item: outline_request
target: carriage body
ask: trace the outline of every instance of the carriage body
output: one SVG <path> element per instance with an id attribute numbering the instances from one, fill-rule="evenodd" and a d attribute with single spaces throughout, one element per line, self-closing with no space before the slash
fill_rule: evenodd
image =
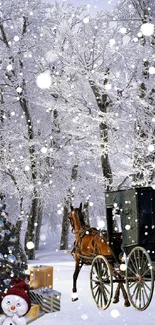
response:
<path id="1" fill-rule="evenodd" d="M 107 227 L 110 245 L 117 258 L 121 250 L 121 249 L 128 255 L 135 246 L 140 246 L 146 249 L 150 256 L 152 262 L 155 262 L 155 191 L 150 187 L 143 187 L 139 188 L 134 188 L 125 190 L 121 190 L 109 192 L 106 192 L 105 198 L 106 202 L 106 209 Z M 120 248 L 115 245 L 115 238 L 122 234 L 122 243 Z"/>
<path id="2" fill-rule="evenodd" d="M 97 243 L 99 249 L 92 254 L 90 248 L 87 244 L 85 253 L 88 252 L 89 265 L 91 262 L 90 275 L 90 285 L 93 298 L 98 308 L 104 310 L 109 306 L 113 298 L 113 302 L 116 303 L 119 301 L 120 288 L 124 299 L 124 306 L 132 305 L 136 310 L 143 311 L 148 307 L 152 299 L 154 288 L 155 252 L 155 191 L 150 187 L 138 187 L 129 189 L 106 192 L 105 195 L 107 230 L 106 237 L 102 236 L 102 232 L 96 236 L 100 237 L 99 243 L 95 234 L 92 241 L 93 249 Z M 80 224 L 80 214 L 83 221 L 83 216 L 81 213 L 81 204 L 79 209 L 73 209 L 72 217 Z M 83 249 L 74 253 L 78 259 L 83 258 Z M 90 235 L 90 229 L 84 232 L 84 238 L 87 240 Z M 109 254 L 105 251 L 101 250 L 103 243 L 107 247 Z M 76 269 L 73 278 L 75 283 L 77 274 Z M 116 286 L 115 296 L 113 297 L 113 289 Z M 80 233 L 75 229 L 74 228 L 76 235 Z M 79 229 L 81 235 L 81 228 L 79 228 Z M 123 286 L 126 285 L 126 290 Z M 80 243 L 82 242 L 80 238 Z"/>

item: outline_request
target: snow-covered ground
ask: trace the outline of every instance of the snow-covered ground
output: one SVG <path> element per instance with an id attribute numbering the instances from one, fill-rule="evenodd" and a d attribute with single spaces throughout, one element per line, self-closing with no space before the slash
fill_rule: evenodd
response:
<path id="1" fill-rule="evenodd" d="M 118 304 L 111 304 L 107 310 L 103 311 L 98 310 L 92 297 L 90 287 L 89 279 L 90 267 L 85 265 L 82 269 L 78 279 L 78 292 L 79 300 L 75 302 L 71 302 L 72 284 L 72 277 L 74 269 L 74 260 L 72 256 L 63 251 L 58 251 L 59 244 L 55 242 L 53 246 L 48 239 L 47 245 L 42 245 L 36 253 L 36 261 L 29 261 L 29 265 L 35 264 L 36 265 L 45 264 L 54 266 L 54 289 L 61 292 L 61 308 L 60 312 L 48 313 L 30 324 L 35 325 L 61 325 L 59 324 L 67 325 L 94 325 L 101 324 L 108 325 L 112 324 L 121 325 L 140 325 L 142 324 L 155 325 L 155 295 L 154 295 L 150 305 L 145 311 L 141 312 L 137 311 L 132 307 L 123 307 L 124 302 L 122 296 Z"/>

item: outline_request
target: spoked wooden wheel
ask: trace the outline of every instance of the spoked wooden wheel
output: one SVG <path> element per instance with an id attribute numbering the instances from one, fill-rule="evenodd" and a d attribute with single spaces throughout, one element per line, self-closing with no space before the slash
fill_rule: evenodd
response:
<path id="1" fill-rule="evenodd" d="M 141 311 L 145 310 L 149 305 L 151 301 L 153 293 L 154 285 L 154 274 L 153 272 L 151 260 L 148 254 L 144 248 L 140 247 L 135 247 L 130 253 L 127 260 L 126 277 L 126 281 L 127 291 L 130 303 L 138 310 Z"/>
<path id="2" fill-rule="evenodd" d="M 99 255 L 94 258 L 94 259 L 91 266 L 90 277 L 90 283 L 92 295 L 98 308 L 104 310 L 110 305 L 111 300 L 113 292 L 113 283 L 111 271 L 109 264 L 107 260 L 104 256 L 100 255 Z"/>

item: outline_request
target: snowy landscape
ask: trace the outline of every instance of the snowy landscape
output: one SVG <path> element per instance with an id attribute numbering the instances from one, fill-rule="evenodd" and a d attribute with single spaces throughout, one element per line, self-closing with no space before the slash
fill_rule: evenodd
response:
<path id="1" fill-rule="evenodd" d="M 146 324 L 153 325 L 155 321 L 155 293 L 146 311 L 140 312 L 131 307 L 124 307 L 123 297 L 117 304 L 111 303 L 105 311 L 99 310 L 96 306 L 91 293 L 90 284 L 90 266 L 83 266 L 78 278 L 78 300 L 72 303 L 72 281 L 75 261 L 68 251 L 72 250 L 75 238 L 71 231 L 75 225 L 71 217 L 72 208 L 78 208 L 82 202 L 82 218 L 77 214 L 79 223 L 83 221 L 86 226 L 94 227 L 106 231 L 108 226 L 107 215 L 111 223 L 111 233 L 123 231 L 124 237 L 118 249 L 129 242 L 131 247 L 141 241 L 155 261 L 155 101 L 155 0 L 1 0 L 0 5 L 0 185 L 0 296 L 10 288 L 12 278 L 25 276 L 25 270 L 34 265 L 49 265 L 54 267 L 54 289 L 61 293 L 61 308 L 59 312 L 48 313 L 32 322 L 33 325 L 48 325 L 113 324 L 119 325 Z M 109 195 L 113 191 L 117 191 L 117 195 L 110 202 Z M 151 275 L 152 269 L 149 263 L 144 262 L 144 266 L 148 267 Z M 130 191 L 120 195 L 122 190 L 133 189 L 132 196 Z M 119 226 L 112 228 L 118 216 Z M 141 285 L 141 274 L 138 272 L 137 278 Z M 137 188 L 147 189 L 140 192 Z M 106 239 L 109 244 L 110 234 Z"/>

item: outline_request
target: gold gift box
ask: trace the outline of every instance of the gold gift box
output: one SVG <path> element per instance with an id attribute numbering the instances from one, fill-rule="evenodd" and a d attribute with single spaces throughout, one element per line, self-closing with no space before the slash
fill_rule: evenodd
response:
<path id="1" fill-rule="evenodd" d="M 50 266 L 42 265 L 44 266 L 35 267 L 31 267 L 30 270 L 30 288 L 35 289 L 37 289 L 41 287 L 49 287 L 51 290 L 53 287 L 53 268 L 54 267 Z"/>
<path id="2" fill-rule="evenodd" d="M 26 317 L 37 319 L 40 312 L 40 305 L 36 304 L 34 305 L 32 305 L 30 310 L 29 311 L 26 315 Z"/>

